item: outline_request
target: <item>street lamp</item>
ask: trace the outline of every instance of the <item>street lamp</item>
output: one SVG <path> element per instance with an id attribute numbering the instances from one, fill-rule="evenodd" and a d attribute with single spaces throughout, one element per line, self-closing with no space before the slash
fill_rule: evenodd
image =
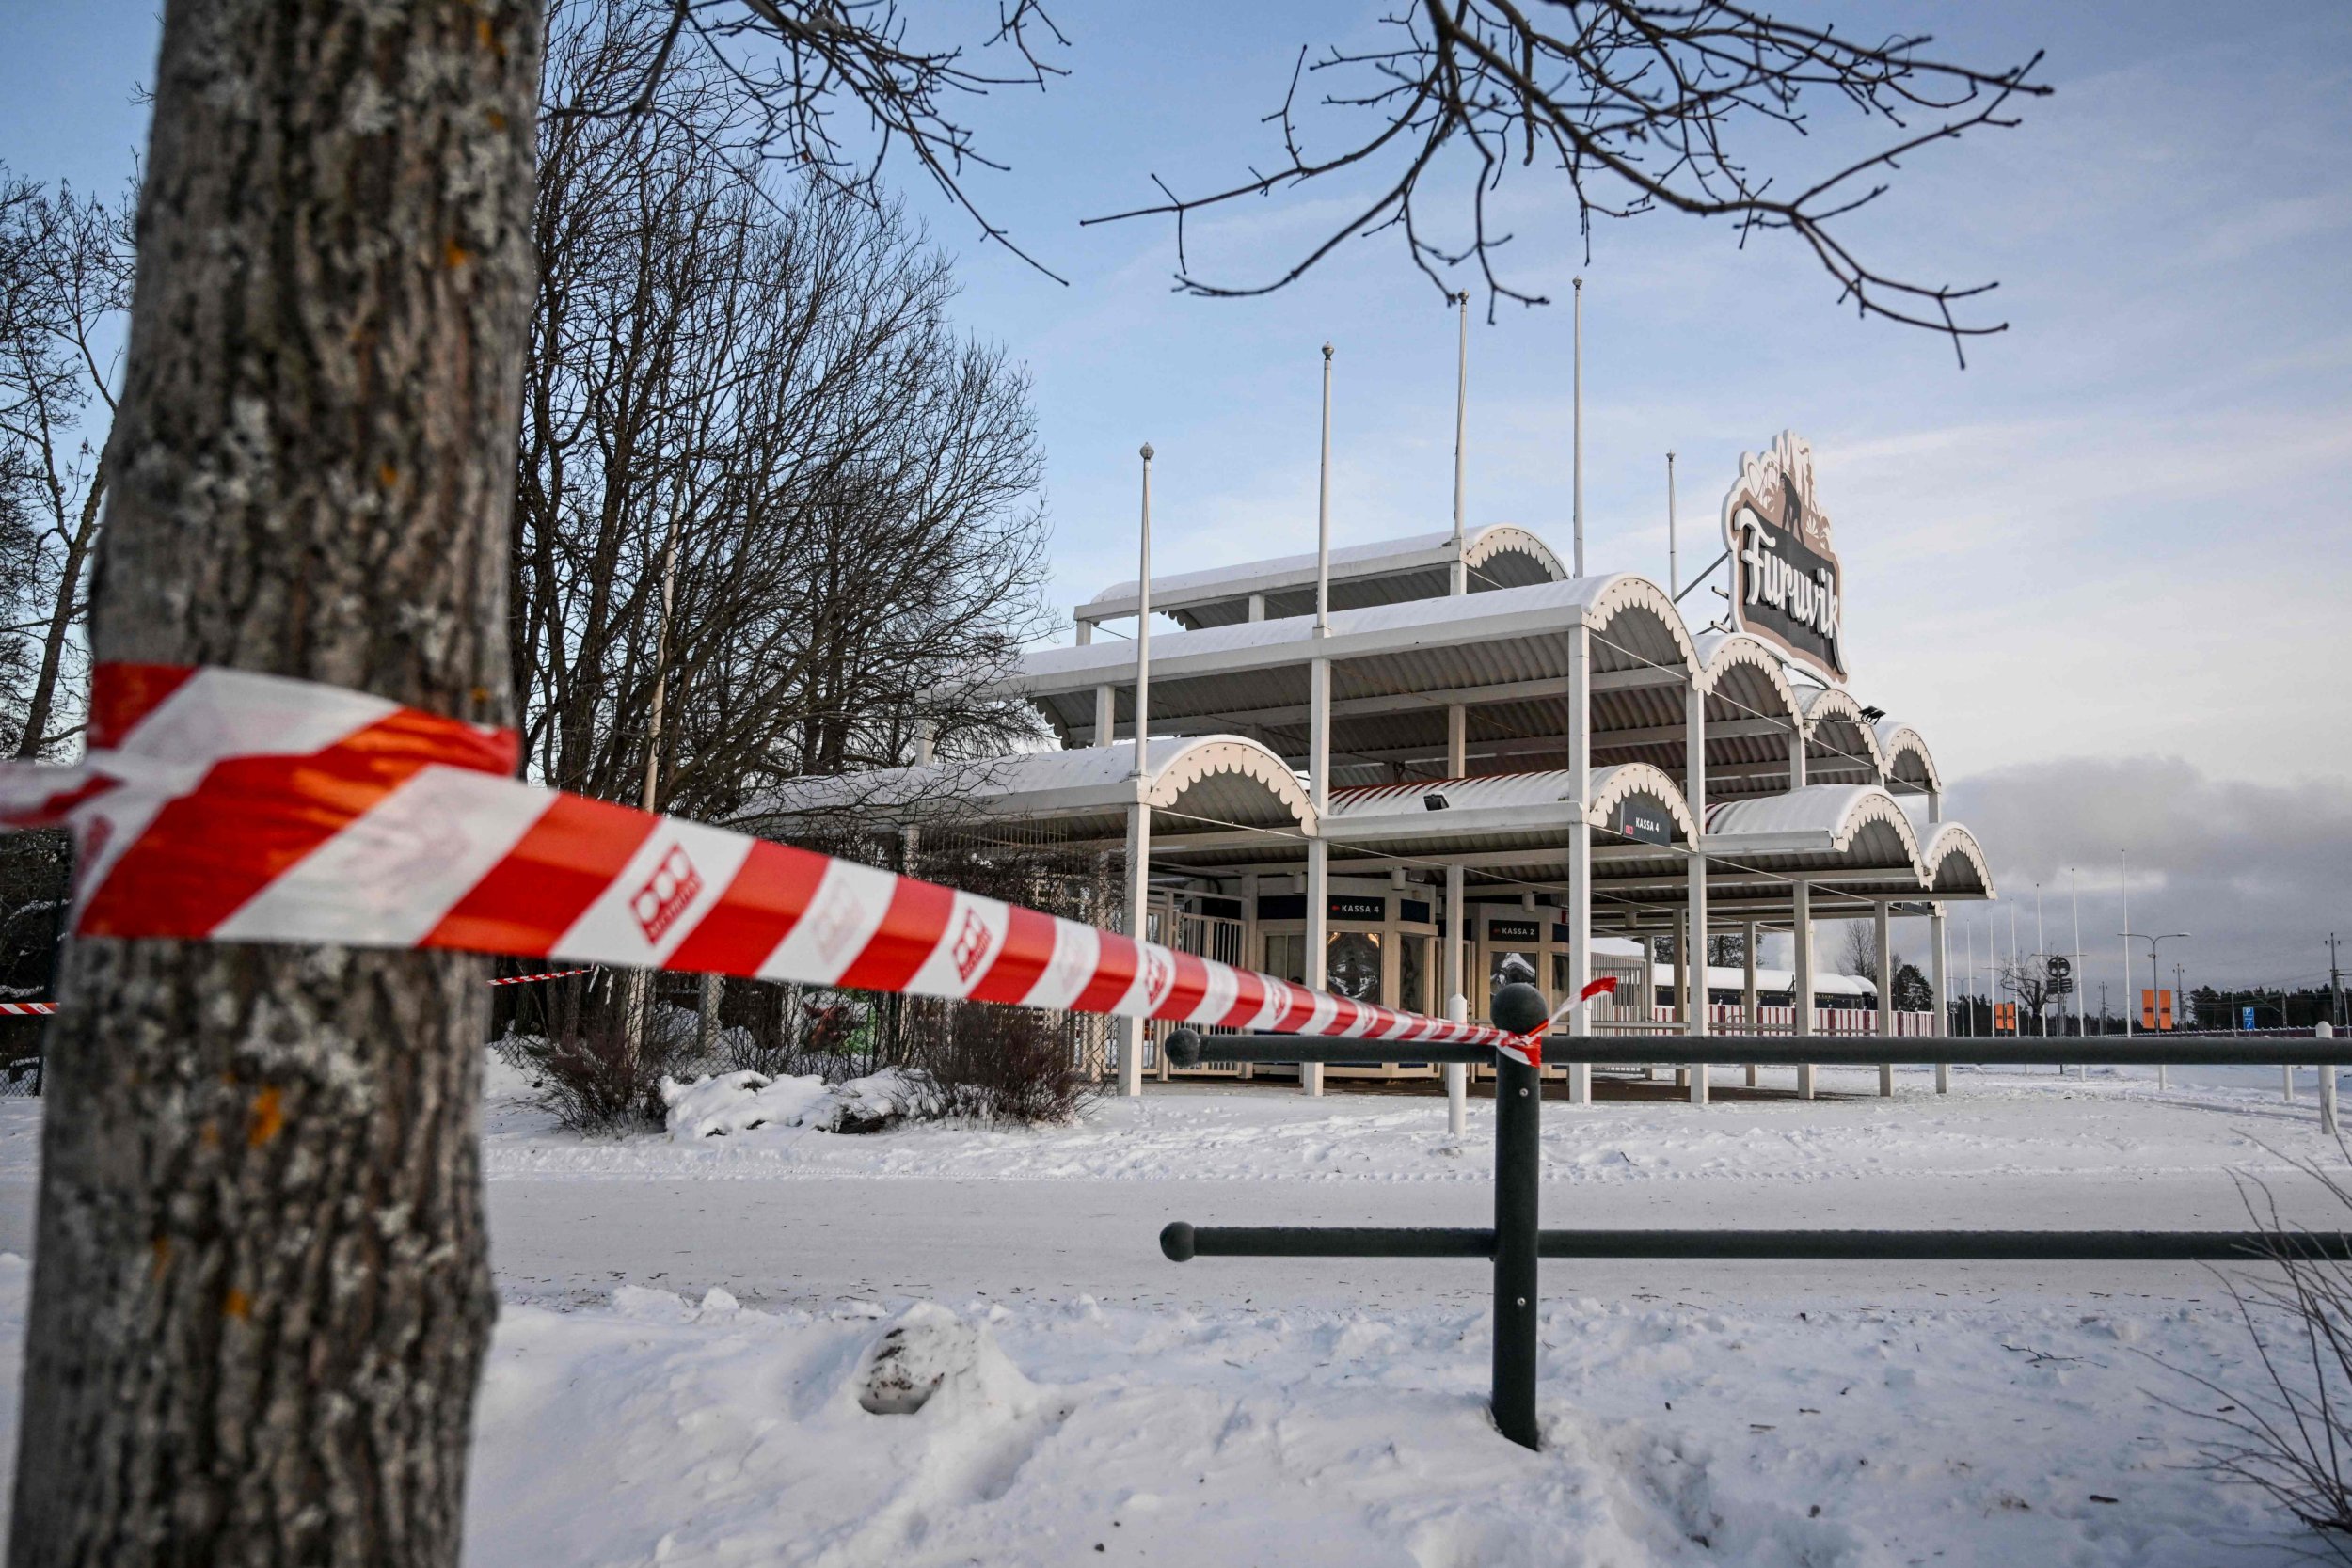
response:
<path id="1" fill-rule="evenodd" d="M 2186 940 L 2191 933 L 2170 933 L 2155 934 L 2124 932 L 2117 934 L 2127 941 L 2136 940 L 2148 941 L 2151 945 L 2151 958 L 2152 991 L 2161 990 L 2158 953 L 2161 942 L 2168 940 Z"/>

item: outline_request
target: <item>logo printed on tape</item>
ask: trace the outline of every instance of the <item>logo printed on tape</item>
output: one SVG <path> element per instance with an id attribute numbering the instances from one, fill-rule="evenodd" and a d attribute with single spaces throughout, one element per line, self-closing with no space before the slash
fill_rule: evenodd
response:
<path id="1" fill-rule="evenodd" d="M 1158 947 L 1147 946 L 1142 948 L 1144 991 L 1148 1006 L 1155 1010 L 1167 998 L 1175 979 L 1175 965 L 1171 957 Z"/>
<path id="2" fill-rule="evenodd" d="M 990 931 L 976 911 L 966 907 L 963 911 L 963 920 L 951 950 L 951 957 L 960 979 L 968 983 L 988 956 L 993 944 Z"/>
<path id="3" fill-rule="evenodd" d="M 818 954 L 825 962 L 839 967 L 846 947 L 864 927 L 864 905 L 843 876 L 827 876 L 819 892 L 820 907 L 814 912 L 816 940 Z"/>
<path id="4" fill-rule="evenodd" d="M 703 879 L 681 846 L 674 844 L 658 863 L 650 879 L 630 897 L 630 909 L 648 942 L 657 942 L 703 889 Z"/>
<path id="5" fill-rule="evenodd" d="M 1092 930 L 1057 918 L 1055 951 L 1049 964 L 1046 980 L 1039 983 L 1042 990 L 1050 980 L 1051 990 L 1044 994 L 1074 999 L 1091 977 L 1099 958 L 1099 942 L 1088 939 L 1094 936 Z"/>

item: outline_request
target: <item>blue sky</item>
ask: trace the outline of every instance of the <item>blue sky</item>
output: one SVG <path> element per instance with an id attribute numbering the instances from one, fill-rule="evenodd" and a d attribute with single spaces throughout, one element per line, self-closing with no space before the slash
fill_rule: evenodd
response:
<path id="1" fill-rule="evenodd" d="M 1583 261 L 1560 192 L 1521 175 L 1505 191 L 1518 276 L 1564 303 L 1473 320 L 1470 518 L 1533 526 L 1565 553 L 1569 515 L 1569 276 L 1585 276 L 1588 557 L 1595 568 L 1665 574 L 1663 452 L 1677 451 L 1687 556 L 1700 560 L 1738 458 L 1787 425 L 1811 437 L 1847 574 L 1854 689 L 1925 731 L 1969 812 L 2012 829 L 1994 852 L 2011 887 L 2067 877 L 2112 894 L 2118 851 L 2137 848 L 2141 919 L 2217 931 L 2201 957 L 2244 977 L 2297 978 L 2330 923 L 2352 931 L 2352 703 L 2345 698 L 2346 505 L 2352 485 L 2352 9 L 2338 5 L 1806 7 L 1851 32 L 1920 27 L 1949 55 L 2003 65 L 2042 48 L 2057 95 L 2024 106 L 2025 126 L 1923 152 L 1852 233 L 1890 268 L 1959 282 L 2000 279 L 1992 309 L 2012 330 L 1973 345 L 1965 372 L 1929 334 L 1853 320 L 1810 260 L 1770 237 L 1740 253 L 1730 228 L 1661 216 L 1599 226 Z M 1133 572 L 1136 445 L 1154 443 L 1157 560 L 1166 571 L 1312 547 L 1319 344 L 1338 346 L 1334 531 L 1341 544 L 1445 527 L 1450 500 L 1454 318 L 1388 237 L 1359 243 L 1271 300 L 1220 303 L 1171 294 L 1172 232 L 1152 221 L 1081 229 L 1077 221 L 1147 199 L 1153 171 L 1185 192 L 1226 180 L 1277 150 L 1258 117 L 1278 103 L 1299 44 L 1369 39 L 1377 4 L 1061 8 L 1072 75 L 1044 93 L 1004 92 L 968 106 L 985 149 L 1013 166 L 974 179 L 974 193 L 1069 285 L 1027 270 L 919 188 L 909 198 L 960 260 L 962 319 L 1031 367 L 1046 444 L 1059 606 Z M 15 20 L 0 73 L 0 156 L 21 173 L 103 185 L 128 172 L 145 132 L 131 88 L 152 69 L 153 15 L 128 8 L 56 6 Z M 1192 230 L 1195 261 L 1224 277 L 1262 277 L 1343 210 L 1338 191 L 1257 202 Z M 1853 116 L 1823 103 L 1813 141 L 1758 146 L 1801 171 L 1851 146 Z M 2173 853 L 2187 830 L 2210 836 L 2220 801 L 2245 836 L 2205 846 L 2197 875 Z"/>

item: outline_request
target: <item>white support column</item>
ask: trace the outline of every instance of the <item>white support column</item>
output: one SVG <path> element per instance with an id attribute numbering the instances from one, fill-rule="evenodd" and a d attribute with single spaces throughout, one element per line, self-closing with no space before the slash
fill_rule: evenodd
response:
<path id="1" fill-rule="evenodd" d="M 1807 783 L 1806 736 L 1804 724 L 1801 721 L 1792 729 L 1790 736 L 1790 786 L 1791 790 L 1805 787 Z"/>
<path id="2" fill-rule="evenodd" d="M 1688 904 L 1686 923 L 1688 937 L 1690 987 L 1687 996 L 1687 1031 L 1693 1038 L 1704 1039 L 1708 1033 L 1709 992 L 1708 953 L 1708 858 L 1702 846 L 1708 800 L 1705 747 L 1705 693 L 1694 681 L 1686 690 L 1685 796 L 1701 835 L 1692 843 L 1688 862 Z M 1690 1074 L 1691 1103 L 1703 1106 L 1709 1102 L 1709 1066 L 1703 1060 L 1692 1063 Z"/>
<path id="3" fill-rule="evenodd" d="M 1931 906 L 1930 925 L 1931 938 L 1931 983 L 1933 995 L 1932 1009 L 1933 1032 L 1940 1036 L 1949 1035 L 1946 907 L 1940 901 Z M 1949 1093 L 1949 1063 L 1938 1062 L 1935 1066 L 1935 1091 L 1939 1094 Z"/>
<path id="4" fill-rule="evenodd" d="M 1109 746 L 1115 742 L 1115 688 L 1106 684 L 1095 688 L 1093 745 Z"/>
<path id="5" fill-rule="evenodd" d="M 1743 981 L 1743 1030 L 1752 1036 L 1760 1032 L 1760 1020 L 1757 945 L 1759 937 L 1757 921 L 1750 917 L 1742 923 Z M 1747 1086 L 1753 1088 L 1757 1085 L 1757 1067 L 1752 1062 L 1746 1065 L 1745 1081 Z"/>
<path id="6" fill-rule="evenodd" d="M 1874 903 L 1875 948 L 1878 976 L 1877 1017 L 1877 1034 L 1883 1039 L 1891 1037 L 1894 1032 L 1892 954 L 1889 902 L 1882 898 Z M 1880 1069 L 1880 1093 L 1883 1098 L 1893 1094 L 1893 1071 L 1891 1063 L 1882 1063 Z"/>
<path id="7" fill-rule="evenodd" d="M 1311 660 L 1309 788 L 1310 800 L 1317 823 L 1317 836 L 1310 842 L 1307 897 L 1306 972 L 1308 984 L 1318 990 L 1328 990 L 1327 905 L 1328 901 L 1327 843 L 1320 836 L 1321 820 L 1328 803 L 1330 710 L 1330 662 L 1326 658 Z M 1301 1064 L 1301 1089 L 1308 1096 L 1322 1096 L 1325 1077 L 1323 1063 Z"/>
<path id="8" fill-rule="evenodd" d="M 1128 808 L 1127 861 L 1128 876 L 1127 902 L 1128 934 L 1139 942 L 1147 937 L 1151 823 L 1148 798 L 1150 784 L 1148 760 L 1151 555 L 1151 466 L 1154 453 L 1149 442 L 1138 448 L 1141 464 L 1138 592 L 1135 666 L 1133 778 L 1136 797 Z M 1145 1021 L 1123 1019 L 1120 1071 L 1121 1095 L 1140 1097 Z"/>
<path id="9" fill-rule="evenodd" d="M 1253 594 L 1248 596 L 1248 620 L 1254 622 L 1263 621 L 1264 617 L 1265 600 L 1263 594 Z"/>
<path id="10" fill-rule="evenodd" d="M 1082 646 L 1090 645 L 1094 627 L 1093 623 L 1083 618 L 1075 621 L 1074 641 L 1075 645 Z"/>
<path id="11" fill-rule="evenodd" d="M 1260 881 L 1258 874 L 1247 873 L 1241 879 L 1241 894 L 1243 904 L 1243 968 L 1263 971 L 1267 968 L 1263 958 L 1258 918 Z M 1242 1081 L 1251 1081 L 1255 1075 L 1253 1064 L 1244 1063 L 1239 1066 L 1237 1076 Z"/>
<path id="12" fill-rule="evenodd" d="M 1568 858 L 1570 951 L 1569 993 L 1580 995 L 1592 979 L 1592 844 L 1590 824 L 1591 721 L 1590 696 L 1591 632 L 1581 619 L 1568 630 L 1567 689 L 1570 786 L 1579 809 L 1569 834 Z M 1568 1067 L 1569 1102 L 1587 1107 L 1592 1103 L 1592 1070 L 1589 1063 L 1573 1063 Z M 1647 994 L 1641 999 L 1646 1011 Z"/>
<path id="13" fill-rule="evenodd" d="M 2334 1066 L 2323 1065 L 2318 1069 L 2321 1130 L 2325 1135 L 2335 1136 L 2338 1132 L 2338 1070 Z M 2331 1040 L 2334 1035 L 2333 1024 L 2324 1020 L 2314 1023 L 2314 1038 L 2321 1040 Z"/>
<path id="14" fill-rule="evenodd" d="M 1319 837 L 1309 841 L 1306 888 L 1305 983 L 1319 990 L 1328 989 L 1328 945 L 1327 920 L 1328 884 L 1327 842 Z M 1305 1063 L 1300 1065 L 1300 1088 L 1309 1097 L 1321 1097 L 1325 1091 L 1324 1064 Z"/>
<path id="15" fill-rule="evenodd" d="M 1792 955 L 1792 1018 L 1795 1036 L 1807 1037 L 1814 1034 L 1814 1006 L 1815 984 L 1813 934 L 1809 883 L 1800 877 L 1793 884 Z M 1801 1064 L 1797 1069 L 1797 1087 L 1800 1100 L 1815 1099 L 1815 1067 L 1811 1064 Z"/>
<path id="16" fill-rule="evenodd" d="M 1441 965 L 1446 994 L 1444 1016 L 1454 1022 L 1467 1022 L 1469 1015 L 1464 975 L 1466 954 L 1464 868 L 1455 864 L 1446 867 L 1444 952 Z M 1450 1135 L 1459 1137 L 1465 1134 L 1468 1064 L 1451 1063 L 1444 1067 Z"/>
<path id="17" fill-rule="evenodd" d="M 1941 790 L 1931 788 L 1927 791 L 1927 808 L 1928 819 L 1931 824 L 1939 824 L 1944 820 L 1943 812 L 1943 796 Z"/>
<path id="18" fill-rule="evenodd" d="M 1127 933 L 1139 941 L 1147 937 L 1151 823 L 1149 806 L 1139 800 L 1127 806 Z M 1121 1045 L 1119 1067 L 1120 1094 L 1129 1098 L 1141 1095 L 1145 1021 L 1135 1018 L 1120 1019 Z M 1143 782 L 1137 781 L 1139 793 Z"/>
<path id="19" fill-rule="evenodd" d="M 1447 708 L 1447 777 L 1458 779 L 1468 777 L 1466 708 L 1461 705 L 1450 705 Z"/>

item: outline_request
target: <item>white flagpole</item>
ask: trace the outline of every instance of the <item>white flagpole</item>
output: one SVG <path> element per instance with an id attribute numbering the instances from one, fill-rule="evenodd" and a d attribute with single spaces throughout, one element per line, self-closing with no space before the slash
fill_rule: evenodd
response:
<path id="1" fill-rule="evenodd" d="M 1457 366 L 1457 398 L 1454 484 L 1453 540 L 1454 561 L 1451 569 L 1450 594 L 1459 596 L 1467 593 L 1465 493 L 1468 345 L 1467 325 L 1467 290 L 1456 294 L 1459 322 L 1459 347 Z"/>
<path id="2" fill-rule="evenodd" d="M 1324 361 L 1319 495 L 1316 613 L 1313 634 L 1317 637 L 1327 636 L 1329 542 L 1329 511 L 1332 346 L 1328 341 L 1321 348 Z"/>
<path id="3" fill-rule="evenodd" d="M 1581 578 L 1585 573 L 1583 495 L 1581 372 L 1581 277 L 1573 279 L 1574 293 L 1573 370 L 1573 483 L 1572 504 L 1573 534 L 1573 574 Z"/>
<path id="4" fill-rule="evenodd" d="M 1678 599 L 1679 592 L 1675 476 L 1676 453 L 1671 450 L 1666 453 L 1668 490 L 1669 561 L 1670 596 Z"/>

